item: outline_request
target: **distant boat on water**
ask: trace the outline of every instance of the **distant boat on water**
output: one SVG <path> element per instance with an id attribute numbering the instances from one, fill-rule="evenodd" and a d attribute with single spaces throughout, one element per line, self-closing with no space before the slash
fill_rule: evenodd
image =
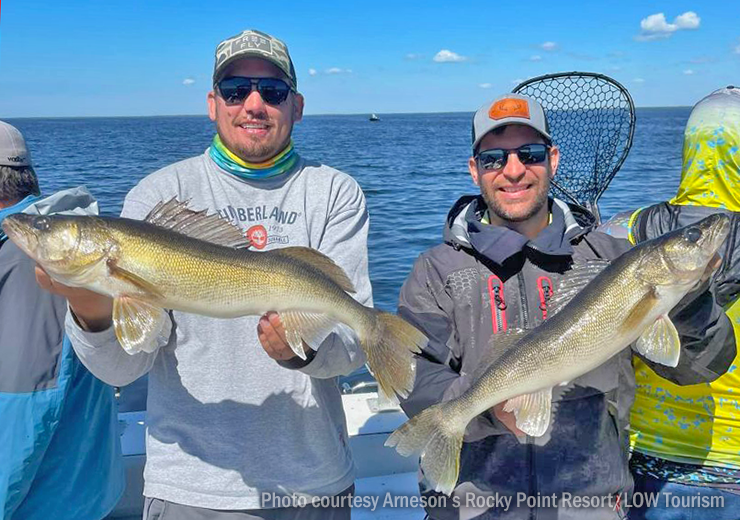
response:
<path id="1" fill-rule="evenodd" d="M 376 115 L 378 114 L 373 113 L 369 118 L 369 121 L 380 121 L 380 118 Z"/>

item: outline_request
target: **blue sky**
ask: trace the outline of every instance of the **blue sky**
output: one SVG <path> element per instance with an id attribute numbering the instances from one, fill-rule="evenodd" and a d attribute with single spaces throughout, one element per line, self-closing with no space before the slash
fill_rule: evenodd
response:
<path id="1" fill-rule="evenodd" d="M 0 11 L 0 117 L 22 117 L 205 114 L 205 97 L 209 88 L 216 43 L 249 27 L 272 33 L 288 43 L 298 74 L 299 88 L 306 97 L 306 114 L 470 111 L 511 88 L 520 80 L 546 73 L 573 70 L 600 72 L 615 78 L 628 88 L 638 106 L 690 106 L 713 89 L 740 81 L 740 2 L 659 1 L 655 2 L 622 1 L 617 3 L 531 0 L 527 2 L 465 1 L 388 2 L 384 0 L 333 2 L 229 0 L 205 1 L 2 0 Z"/>

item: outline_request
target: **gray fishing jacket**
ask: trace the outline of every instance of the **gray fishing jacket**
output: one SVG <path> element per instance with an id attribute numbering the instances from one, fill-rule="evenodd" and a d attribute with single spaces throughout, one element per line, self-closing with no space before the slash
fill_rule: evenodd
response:
<path id="1" fill-rule="evenodd" d="M 550 199 L 551 222 L 533 241 L 508 228 L 481 224 L 481 217 L 486 208 L 481 196 L 460 198 L 449 214 L 443 243 L 420 255 L 400 294 L 399 313 L 430 337 L 429 344 L 418 361 L 415 389 L 401 405 L 410 417 L 432 405 L 458 397 L 471 386 L 475 370 L 497 346 L 501 333 L 510 328 L 532 329 L 547 318 L 549 302 L 562 276 L 572 265 L 594 259 L 612 260 L 630 248 L 629 243 L 592 230 L 594 219 L 587 211 Z M 453 495 L 440 507 L 426 507 L 431 519 L 610 519 L 624 518 L 624 500 L 632 491 L 632 480 L 628 468 L 628 421 L 635 383 L 629 348 L 594 370 L 553 391 L 554 412 L 552 425 L 543 437 L 516 437 L 488 412 L 480 415 L 469 424 L 461 454 L 459 482 Z M 735 350 L 730 322 L 713 299 L 691 294 L 672 313 L 684 347 L 681 364 L 668 377 L 679 383 L 686 379 L 712 380 L 728 369 Z M 574 495 L 598 499 L 603 507 L 586 508 L 575 505 Z M 421 475 L 420 492 L 428 499 L 435 495 Z M 688 317 L 698 313 L 711 316 L 698 327 Z"/>

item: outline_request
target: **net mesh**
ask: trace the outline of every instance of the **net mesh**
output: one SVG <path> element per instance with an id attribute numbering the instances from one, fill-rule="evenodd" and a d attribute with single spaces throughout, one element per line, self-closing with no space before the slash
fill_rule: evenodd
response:
<path id="1" fill-rule="evenodd" d="M 553 195 L 564 200 L 577 203 L 589 209 L 598 216 L 597 201 L 621 166 L 631 146 L 635 120 L 634 106 L 627 90 L 610 78 L 597 74 L 576 72 L 550 75 L 534 78 L 517 86 L 513 92 L 531 97 L 539 101 L 546 113 L 553 141 L 561 151 L 558 173 L 552 187 Z"/>

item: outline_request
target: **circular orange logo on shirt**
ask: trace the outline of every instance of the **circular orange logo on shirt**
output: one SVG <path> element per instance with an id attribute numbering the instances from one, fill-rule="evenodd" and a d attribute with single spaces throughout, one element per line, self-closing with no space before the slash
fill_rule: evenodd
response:
<path id="1" fill-rule="evenodd" d="M 246 233 L 246 237 L 250 240 L 251 246 L 257 249 L 263 249 L 267 244 L 267 232 L 265 227 L 261 225 L 256 225 L 249 228 Z"/>

